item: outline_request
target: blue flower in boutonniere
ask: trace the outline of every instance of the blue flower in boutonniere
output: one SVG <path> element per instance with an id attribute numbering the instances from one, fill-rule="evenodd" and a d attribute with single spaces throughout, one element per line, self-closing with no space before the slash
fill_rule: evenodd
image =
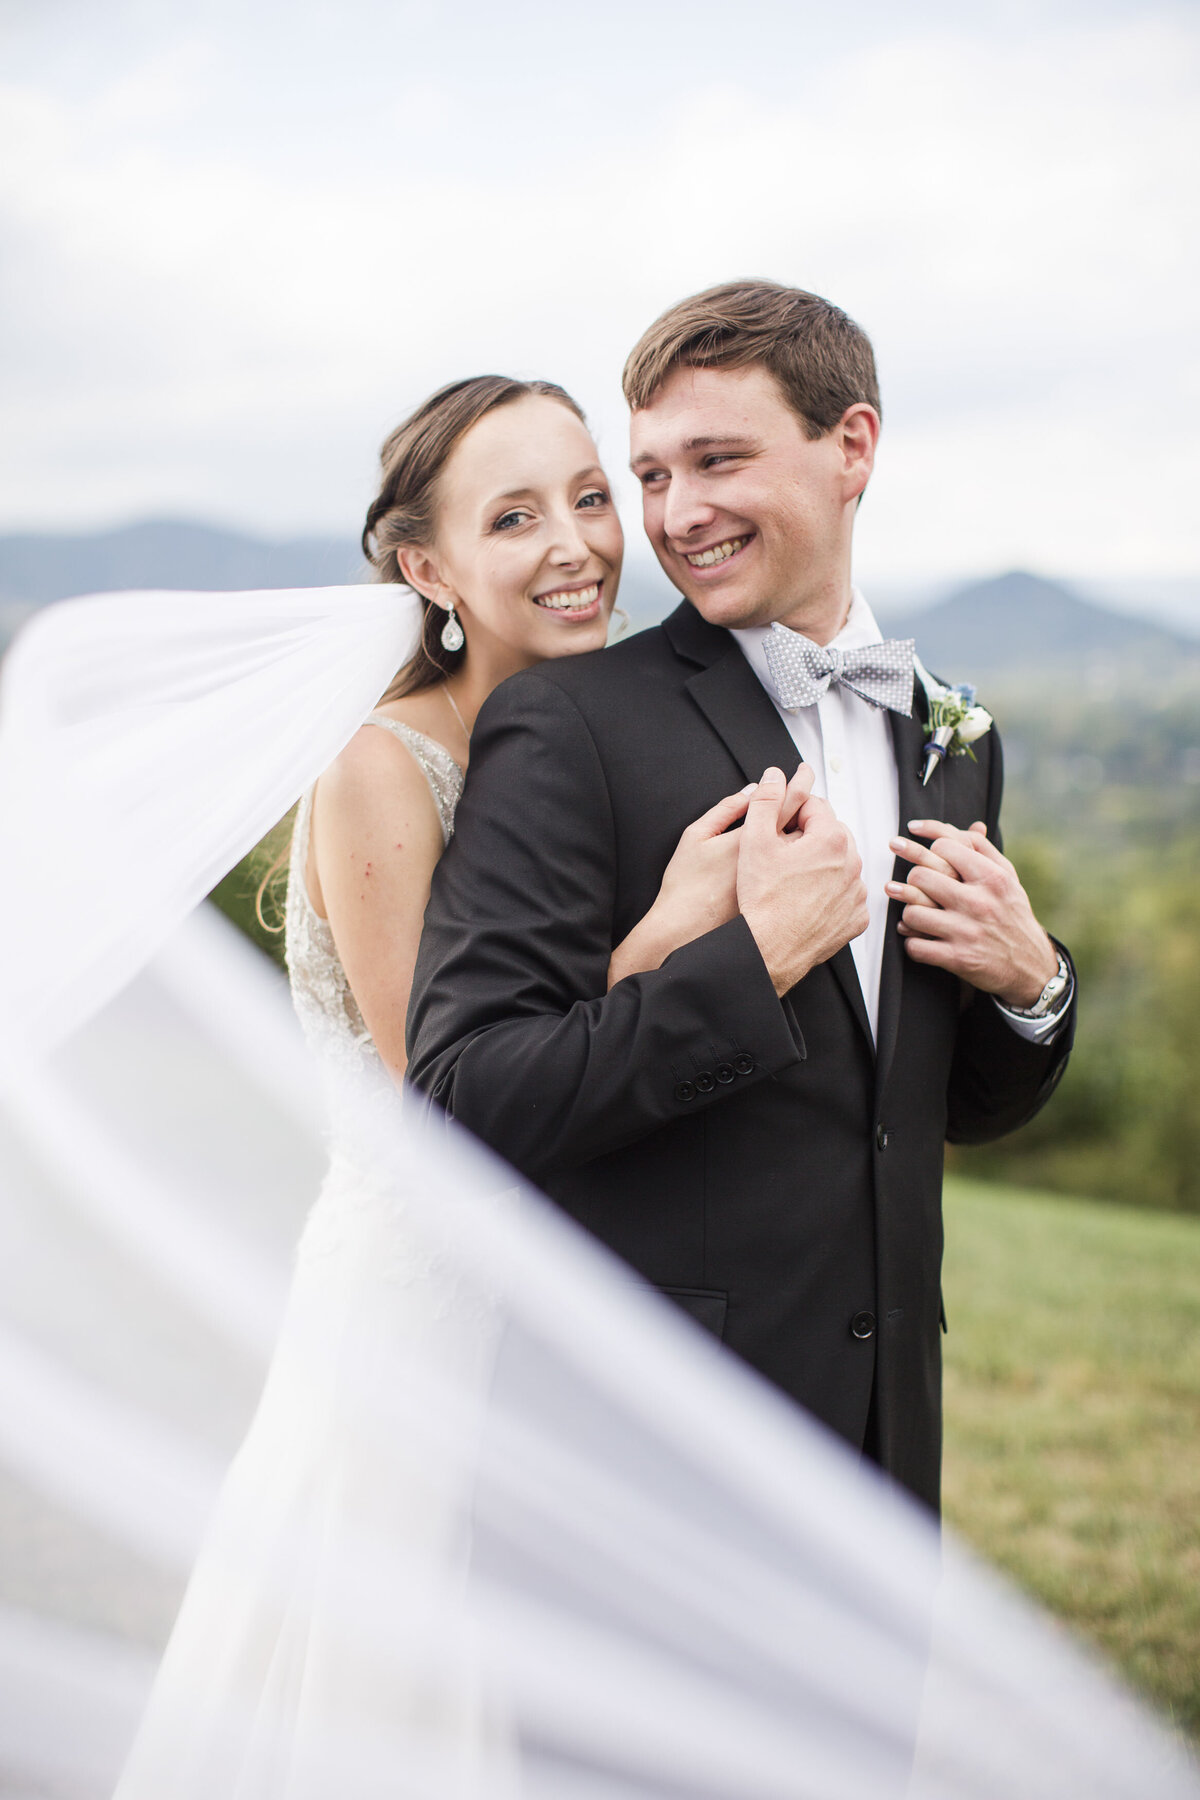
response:
<path id="1" fill-rule="evenodd" d="M 927 696 L 929 736 L 924 746 L 925 760 L 921 785 L 927 785 L 935 768 L 948 755 L 968 755 L 975 760 L 971 745 L 985 734 L 993 724 L 992 716 L 976 702 L 976 689 L 968 684 L 949 687 L 932 677 L 918 658 L 914 656 L 914 668 Z"/>

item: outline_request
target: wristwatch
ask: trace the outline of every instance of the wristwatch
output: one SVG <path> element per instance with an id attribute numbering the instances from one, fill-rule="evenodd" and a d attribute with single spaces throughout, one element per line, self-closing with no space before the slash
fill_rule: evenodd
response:
<path id="1" fill-rule="evenodd" d="M 1007 1007 L 1005 1010 L 1021 1018 L 1040 1019 L 1053 1011 L 1070 985 L 1072 978 L 1070 966 L 1060 950 L 1057 955 L 1057 967 L 1055 973 L 1048 980 L 1035 1002 L 1028 1008 Z"/>

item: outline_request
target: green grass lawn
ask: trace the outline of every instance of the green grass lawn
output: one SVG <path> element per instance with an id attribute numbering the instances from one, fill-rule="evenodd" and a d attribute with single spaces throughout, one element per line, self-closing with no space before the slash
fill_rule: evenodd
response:
<path id="1" fill-rule="evenodd" d="M 958 1532 L 1099 1647 L 1187 1733 L 1200 1739 L 1200 1220 L 952 1180 L 947 1182 L 945 1509 Z"/>

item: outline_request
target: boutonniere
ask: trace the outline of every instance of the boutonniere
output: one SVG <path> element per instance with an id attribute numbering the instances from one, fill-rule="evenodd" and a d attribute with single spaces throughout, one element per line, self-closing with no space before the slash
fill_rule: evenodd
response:
<path id="1" fill-rule="evenodd" d="M 925 757 L 922 785 L 927 785 L 936 767 L 948 755 L 968 755 L 975 760 L 971 745 L 985 734 L 993 725 L 993 718 L 983 707 L 976 704 L 976 689 L 969 684 L 946 686 L 931 676 L 918 658 L 914 657 L 914 668 L 927 696 L 929 737 L 924 746 Z"/>

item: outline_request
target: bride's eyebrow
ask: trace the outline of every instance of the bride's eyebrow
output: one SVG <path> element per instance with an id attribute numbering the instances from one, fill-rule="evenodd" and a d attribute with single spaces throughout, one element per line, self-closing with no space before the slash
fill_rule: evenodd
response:
<path id="1" fill-rule="evenodd" d="M 527 485 L 503 491 L 493 496 L 487 503 L 487 509 L 499 504 L 534 497 L 537 491 L 535 487 Z M 604 479 L 604 472 L 598 464 L 592 464 L 570 477 L 570 486 L 595 476 Z"/>

